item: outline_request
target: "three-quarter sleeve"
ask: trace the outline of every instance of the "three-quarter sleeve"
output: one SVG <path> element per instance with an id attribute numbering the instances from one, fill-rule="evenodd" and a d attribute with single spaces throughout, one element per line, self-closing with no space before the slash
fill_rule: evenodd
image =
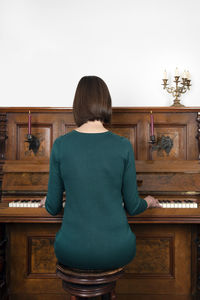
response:
<path id="1" fill-rule="evenodd" d="M 122 195 L 124 203 L 124 207 L 128 214 L 133 216 L 142 212 L 147 209 L 147 202 L 143 199 L 139 197 L 138 193 L 136 176 L 136 172 L 134 154 L 132 146 L 129 140 L 128 142 L 128 152 L 124 170 L 123 178 L 122 183 Z"/>
<path id="2" fill-rule="evenodd" d="M 48 187 L 48 191 L 46 200 L 45 205 L 46 210 L 52 215 L 56 215 L 57 214 L 61 211 L 62 207 L 63 194 L 64 190 L 64 184 L 61 175 L 60 171 L 59 150 L 59 143 L 58 138 L 54 143 L 52 149 L 50 157 L 50 165 L 49 174 Z"/>

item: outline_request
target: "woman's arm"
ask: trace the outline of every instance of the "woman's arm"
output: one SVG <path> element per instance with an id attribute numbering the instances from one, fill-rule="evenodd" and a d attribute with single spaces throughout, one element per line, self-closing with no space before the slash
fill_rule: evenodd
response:
<path id="1" fill-rule="evenodd" d="M 135 162 L 133 149 L 131 144 L 128 140 L 128 152 L 123 176 L 122 187 L 122 194 L 124 203 L 124 207 L 128 213 L 129 214 L 133 216 L 142 212 L 148 208 L 153 207 L 161 207 L 157 199 L 153 198 L 155 197 L 148 196 L 144 199 L 140 198 L 138 194 L 136 175 Z"/>
<path id="2" fill-rule="evenodd" d="M 60 139 L 57 139 L 54 143 L 52 149 L 50 159 L 50 168 L 49 172 L 48 189 L 47 197 L 45 203 L 45 207 L 48 212 L 52 215 L 56 215 L 57 214 L 61 211 L 62 207 L 63 194 L 64 190 L 64 184 L 61 175 L 60 170 L 59 149 L 59 143 Z"/>

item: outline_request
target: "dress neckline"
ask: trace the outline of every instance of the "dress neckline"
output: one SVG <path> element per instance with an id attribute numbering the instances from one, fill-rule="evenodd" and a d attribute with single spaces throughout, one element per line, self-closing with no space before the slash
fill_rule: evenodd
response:
<path id="1" fill-rule="evenodd" d="M 88 132 L 80 132 L 74 129 L 73 131 L 79 134 L 84 135 L 99 135 L 111 133 L 112 132 L 108 130 L 103 132 L 90 133 Z"/>

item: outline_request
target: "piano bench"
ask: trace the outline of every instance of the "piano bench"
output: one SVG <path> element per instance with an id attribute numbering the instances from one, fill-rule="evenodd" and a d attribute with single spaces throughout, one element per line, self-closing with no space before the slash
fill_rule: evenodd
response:
<path id="1" fill-rule="evenodd" d="M 86 298 L 101 296 L 103 300 L 115 300 L 116 298 L 115 291 L 116 281 L 123 276 L 124 272 L 124 267 L 112 270 L 82 270 L 78 269 L 70 268 L 59 263 L 57 263 L 56 268 L 56 273 L 58 277 L 62 280 L 63 289 L 68 292 L 71 296 L 70 300 L 76 300 Z"/>

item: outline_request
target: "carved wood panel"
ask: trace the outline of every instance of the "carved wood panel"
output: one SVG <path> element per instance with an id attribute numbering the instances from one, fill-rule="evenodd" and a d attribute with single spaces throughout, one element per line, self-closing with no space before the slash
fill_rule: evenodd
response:
<path id="1" fill-rule="evenodd" d="M 51 124 L 39 125 L 41 124 L 33 125 L 32 126 L 32 134 L 37 137 L 40 143 L 40 145 L 37 153 L 36 154 L 31 150 L 29 150 L 29 144 L 27 141 L 27 125 L 25 124 L 17 124 L 17 149 L 16 157 L 17 155 L 17 160 L 32 160 L 30 161 L 39 160 L 48 160 L 50 156 L 51 147 L 53 143 L 52 138 L 52 128 Z"/>
<path id="2" fill-rule="evenodd" d="M 161 139 L 163 137 L 161 136 L 169 137 L 172 141 L 173 145 L 171 150 L 168 155 L 165 150 L 155 151 L 152 152 L 152 159 L 155 160 L 186 160 L 187 158 L 187 147 L 186 143 L 187 139 L 187 127 L 186 125 L 182 125 L 170 124 L 171 125 L 165 124 L 155 125 L 155 135 L 157 140 Z"/>
<path id="3" fill-rule="evenodd" d="M 28 268 L 27 272 L 27 276 L 30 278 L 40 278 L 44 276 L 45 277 L 52 277 L 56 278 L 55 272 L 56 258 L 54 254 L 54 242 L 55 236 L 30 236 L 27 240 L 28 244 L 28 248 L 27 267 Z"/>
<path id="4" fill-rule="evenodd" d="M 191 186 L 194 192 L 199 190 L 200 174 L 190 174 L 172 173 L 168 172 L 171 174 L 161 173 L 156 173 L 158 174 L 152 173 L 150 177 L 149 174 L 138 174 L 137 176 L 137 180 L 141 181 L 143 183 L 138 187 L 140 191 L 191 191 Z"/>
<path id="5" fill-rule="evenodd" d="M 168 294 L 169 299 L 174 295 L 189 295 L 191 290 L 191 227 L 190 225 L 180 225 L 148 224 L 148 226 L 144 224 L 135 224 L 130 226 L 136 235 L 136 241 L 137 249 L 135 258 L 133 260 L 127 267 L 124 279 L 121 280 L 119 289 L 120 293 L 126 293 L 128 290 L 134 299 L 134 295 L 140 295 L 142 300 L 144 295 L 163 295 Z"/>
<path id="6" fill-rule="evenodd" d="M 132 263 L 129 264 L 126 271 L 126 278 L 132 278 L 143 277 L 147 276 L 148 278 L 155 277 L 164 278 L 168 277 L 170 278 L 174 278 L 174 235 L 164 235 L 158 236 L 150 234 L 146 236 L 140 236 L 142 235 L 137 236 L 137 251 L 136 256 Z"/>
<path id="7" fill-rule="evenodd" d="M 9 247 L 8 260 L 10 265 L 9 272 L 10 283 L 9 290 L 10 295 L 17 298 L 24 294 L 25 294 L 28 300 L 30 295 L 36 295 L 33 299 L 37 299 L 37 295 L 42 294 L 45 300 L 48 294 L 54 294 L 55 300 L 57 295 L 65 294 L 62 288 L 62 281 L 57 278 L 55 272 L 55 265 L 56 259 L 54 252 L 53 241 L 57 231 L 59 230 L 60 226 L 59 224 L 10 224 L 8 227 L 9 237 Z"/>
<path id="8" fill-rule="evenodd" d="M 7 159 L 14 160 L 25 160 L 29 161 L 48 160 L 50 156 L 51 147 L 55 139 L 62 134 L 62 125 L 64 116 L 61 114 L 31 113 L 31 133 L 37 137 L 40 142 L 40 146 L 38 152 L 35 154 L 28 149 L 29 145 L 25 140 L 27 139 L 28 127 L 28 113 L 9 113 L 8 116 L 8 146 Z"/>
<path id="9" fill-rule="evenodd" d="M 173 145 L 172 149 L 169 154 L 169 156 L 163 151 L 159 152 L 159 153 L 155 151 L 151 152 L 151 146 L 149 149 L 148 159 L 159 160 L 196 160 L 198 157 L 198 147 L 197 142 L 195 137 L 197 128 L 196 119 L 196 113 L 175 113 L 171 112 L 159 113 L 154 113 L 154 121 L 155 135 L 156 139 L 162 135 L 170 137 L 173 141 Z"/>

